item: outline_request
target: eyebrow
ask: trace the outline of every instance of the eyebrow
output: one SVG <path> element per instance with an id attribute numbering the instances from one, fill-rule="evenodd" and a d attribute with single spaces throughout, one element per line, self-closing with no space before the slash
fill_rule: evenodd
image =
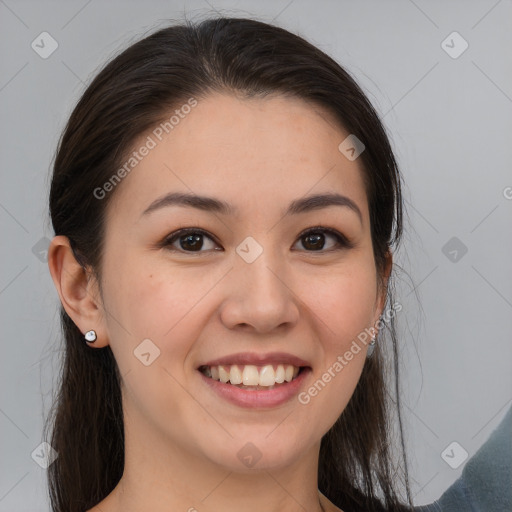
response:
<path id="1" fill-rule="evenodd" d="M 151 203 L 142 213 L 141 217 L 155 211 L 165 207 L 178 206 L 195 208 L 200 210 L 227 215 L 238 215 L 238 208 L 224 201 L 215 198 L 186 193 L 176 193 L 169 193 Z M 361 211 L 355 202 L 348 197 L 337 193 L 328 193 L 326 194 L 318 194 L 309 196 L 292 201 L 289 205 L 287 209 L 282 212 L 283 216 L 291 214 L 298 214 L 321 209 L 333 206 L 338 206 L 347 207 L 357 214 L 361 222 L 363 221 Z"/>

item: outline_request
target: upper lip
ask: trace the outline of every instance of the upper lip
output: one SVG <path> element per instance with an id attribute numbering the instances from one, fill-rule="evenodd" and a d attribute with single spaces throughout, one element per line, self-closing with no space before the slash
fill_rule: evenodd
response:
<path id="1" fill-rule="evenodd" d="M 297 367 L 309 367 L 310 363 L 292 354 L 281 352 L 276 352 L 264 354 L 260 354 L 253 352 L 246 352 L 242 353 L 238 353 L 225 356 L 206 362 L 198 367 L 204 366 L 235 365 L 249 365 L 282 364 L 288 364 Z"/>

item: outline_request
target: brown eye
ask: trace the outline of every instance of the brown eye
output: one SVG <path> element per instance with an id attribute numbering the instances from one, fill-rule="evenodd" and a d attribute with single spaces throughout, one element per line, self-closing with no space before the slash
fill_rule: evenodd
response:
<path id="1" fill-rule="evenodd" d="M 170 250 L 173 250 L 185 252 L 206 252 L 201 250 L 205 246 L 204 237 L 214 243 L 213 239 L 202 230 L 198 229 L 182 229 L 170 235 L 165 241 L 163 245 Z M 207 247 L 207 250 L 211 250 L 211 247 Z M 175 244 L 179 245 L 177 248 Z M 216 247 L 215 243 L 212 244 Z"/>
<path id="2" fill-rule="evenodd" d="M 320 250 L 324 249 L 326 238 L 326 234 L 318 232 L 315 232 L 308 234 L 301 238 L 304 240 L 303 244 L 306 249 L 311 250 Z"/>
<path id="3" fill-rule="evenodd" d="M 309 252 L 314 252 L 331 251 L 339 249 L 352 247 L 352 244 L 340 233 L 334 230 L 320 227 L 314 228 L 302 233 L 299 238 L 304 248 Z M 329 238 L 335 241 L 332 243 L 326 248 L 326 242 Z"/>
<path id="4" fill-rule="evenodd" d="M 208 233 L 201 229 L 195 228 L 185 228 L 177 231 L 168 236 L 161 245 L 171 251 L 186 253 L 195 253 L 208 252 L 212 250 L 221 250 L 214 240 Z M 304 249 L 308 252 L 329 252 L 343 249 L 352 248 L 353 244 L 343 235 L 335 230 L 321 227 L 315 227 L 301 233 L 297 242 L 301 242 Z"/>

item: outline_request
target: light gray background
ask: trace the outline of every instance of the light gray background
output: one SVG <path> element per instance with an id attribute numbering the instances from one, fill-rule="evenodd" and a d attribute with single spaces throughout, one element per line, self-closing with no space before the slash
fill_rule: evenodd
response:
<path id="1" fill-rule="evenodd" d="M 454 1 L 398 0 L 394 1 L 190 1 L 119 2 L 115 1 L 28 1 L 0 0 L 1 72 L 0 76 L 1 158 L 0 222 L 2 238 L 2 264 L 0 268 L 0 307 L 2 334 L 0 417 L 0 511 L 49 511 L 44 470 L 30 456 L 42 441 L 43 416 L 48 410 L 59 357 L 58 297 L 48 271 L 42 238 L 52 238 L 47 215 L 48 176 L 53 153 L 69 112 L 100 65 L 145 32 L 166 23 L 165 19 L 200 18 L 219 10 L 222 14 L 270 20 L 304 36 L 339 61 L 359 82 L 384 119 L 404 176 L 408 219 L 403 250 L 396 256 L 409 275 L 402 275 L 398 300 L 405 306 L 400 315 L 405 418 L 412 484 L 417 504 L 432 502 L 460 475 L 464 464 L 453 470 L 440 455 L 455 440 L 472 456 L 499 423 L 511 404 L 512 256 L 512 174 L 510 170 L 512 119 L 511 2 L 506 0 Z M 43 30 L 52 34 L 59 47 L 48 59 L 42 59 L 30 45 Z M 469 48 L 455 60 L 446 53 L 440 43 L 455 30 L 469 43 Z M 454 263 L 441 250 L 455 236 L 469 249 L 464 256 Z"/>

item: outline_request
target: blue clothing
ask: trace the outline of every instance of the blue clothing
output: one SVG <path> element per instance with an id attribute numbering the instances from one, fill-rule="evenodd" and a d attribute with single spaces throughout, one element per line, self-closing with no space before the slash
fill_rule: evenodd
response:
<path id="1" fill-rule="evenodd" d="M 499 426 L 495 429 L 489 438 L 471 458 L 467 461 L 460 477 L 434 503 L 414 508 L 415 512 L 512 512 L 512 406 Z"/>

